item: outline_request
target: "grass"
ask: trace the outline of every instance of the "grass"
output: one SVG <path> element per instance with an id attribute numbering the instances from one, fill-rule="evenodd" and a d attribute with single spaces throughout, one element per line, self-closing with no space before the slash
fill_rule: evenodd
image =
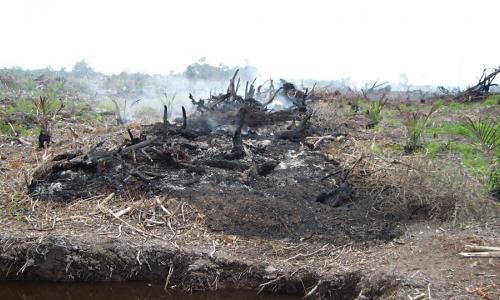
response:
<path id="1" fill-rule="evenodd" d="M 464 136 L 468 136 L 468 131 L 466 127 L 462 124 L 458 123 L 452 123 L 448 122 L 440 123 L 436 124 L 436 122 L 431 122 L 430 126 L 426 128 L 425 132 L 429 134 L 444 134 L 451 135 Z"/>
<path id="2" fill-rule="evenodd" d="M 34 113 L 34 109 L 35 109 L 33 102 L 30 100 L 22 98 L 23 99 L 18 99 L 13 102 L 13 104 L 7 106 L 1 111 L 5 113 L 6 114 L 11 114 L 19 112 L 21 112 L 30 114 Z"/>
<path id="3" fill-rule="evenodd" d="M 21 124 L 12 124 L 12 125 L 16 131 L 17 134 L 22 137 L 26 137 L 39 134 L 40 129 L 36 128 L 28 128 Z M 9 124 L 5 123 L 0 123 L 0 135 L 14 135 L 14 133 L 11 128 Z"/>
<path id="4" fill-rule="evenodd" d="M 489 97 L 484 101 L 481 104 L 482 107 L 492 107 L 496 106 L 500 104 L 500 94 L 498 95 L 494 95 Z"/>
<path id="5" fill-rule="evenodd" d="M 0 135 L 7 135 L 11 133 L 12 131 L 9 125 L 5 123 L 0 123 Z"/>
<path id="6" fill-rule="evenodd" d="M 107 97 L 100 101 L 96 104 L 96 108 L 101 111 L 114 111 L 115 109 L 115 107 L 111 99 Z"/>
<path id="7" fill-rule="evenodd" d="M 435 157 L 442 152 L 448 151 L 458 155 L 462 163 L 470 173 L 470 174 L 479 178 L 492 193 L 497 193 L 500 189 L 500 177 L 498 167 L 498 159 L 500 156 L 500 135 L 500 128 L 497 121 L 483 119 L 475 120 L 475 121 L 467 117 L 465 123 L 457 123 L 445 122 L 431 127 L 427 129 L 427 133 L 435 135 L 435 140 L 430 142 L 426 143 L 426 149 L 431 157 Z M 445 142 L 439 139 L 439 136 L 444 134 L 454 138 L 454 140 Z M 465 141 L 462 137 L 466 137 Z"/>
<path id="8" fill-rule="evenodd" d="M 481 150 L 477 146 L 472 144 L 456 142 L 452 141 L 448 142 L 436 141 L 430 141 L 425 144 L 425 147 L 431 157 L 436 157 L 440 153 L 447 151 L 457 154 L 465 167 L 470 171 L 472 175 L 483 177 L 483 178 L 489 174 L 490 170 L 490 163 L 487 158 L 483 155 Z"/>

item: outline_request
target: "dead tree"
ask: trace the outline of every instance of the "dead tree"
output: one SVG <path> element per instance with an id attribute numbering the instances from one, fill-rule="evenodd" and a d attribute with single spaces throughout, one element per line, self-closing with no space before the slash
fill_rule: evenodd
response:
<path id="1" fill-rule="evenodd" d="M 488 69 L 484 69 L 482 74 L 477 84 L 473 86 L 468 88 L 465 92 L 457 97 L 459 100 L 471 102 L 484 100 L 488 97 L 490 92 L 490 88 L 494 86 L 499 86 L 493 82 L 497 74 L 500 73 L 500 67 L 497 68 L 492 70 L 489 74 L 487 73 Z"/>
<path id="2" fill-rule="evenodd" d="M 365 86 L 361 91 L 362 94 L 364 99 L 370 102 L 369 95 L 374 92 L 378 89 L 381 88 L 387 84 L 388 84 L 388 82 L 378 83 L 378 81 L 375 81 L 371 87 L 368 87 L 368 85 L 365 85 Z"/>

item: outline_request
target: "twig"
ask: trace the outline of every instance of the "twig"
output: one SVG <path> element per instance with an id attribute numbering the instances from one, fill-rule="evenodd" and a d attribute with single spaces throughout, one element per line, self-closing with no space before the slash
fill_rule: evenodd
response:
<path id="1" fill-rule="evenodd" d="M 493 252 L 463 252 L 459 253 L 460 256 L 465 257 L 483 257 L 496 258 L 500 258 L 500 251 L 495 251 Z"/>
<path id="2" fill-rule="evenodd" d="M 465 250 L 466 250 L 470 252 L 477 252 L 500 251 L 500 247 L 485 246 L 471 245 L 465 245 Z"/>
<path id="3" fill-rule="evenodd" d="M 431 284 L 429 283 L 427 287 L 428 295 L 428 300 L 432 300 L 431 292 L 430 288 Z"/>
<path id="4" fill-rule="evenodd" d="M 329 244 L 328 243 L 324 245 L 324 246 L 317 250 L 313 252 L 304 254 L 302 253 L 298 253 L 298 254 L 284 260 L 283 260 L 284 262 L 288 261 L 301 257 L 308 257 L 318 253 L 325 250 L 326 248 Z"/>
<path id="5" fill-rule="evenodd" d="M 210 254 L 208 255 L 212 258 L 214 258 L 214 255 L 216 251 L 216 243 L 213 239 L 212 242 L 212 244 L 213 248 Z"/>
<path id="6" fill-rule="evenodd" d="M 136 259 L 139 265 L 142 265 L 142 261 L 141 263 L 140 258 L 141 250 L 138 250 L 136 257 Z"/>
<path id="7" fill-rule="evenodd" d="M 169 217 L 173 215 L 172 214 L 168 209 L 163 206 L 162 202 L 158 196 L 155 196 L 156 203 L 157 203 L 161 210 L 165 212 Z"/>
<path id="8" fill-rule="evenodd" d="M 259 294 L 263 291 L 265 287 L 276 282 L 277 282 L 286 276 L 285 274 L 283 275 L 282 275 L 274 279 L 264 283 L 258 286 L 260 287 L 260 288 L 258 292 L 256 293 Z"/>
<path id="9" fill-rule="evenodd" d="M 116 193 L 113 193 L 109 194 L 106 198 L 101 201 L 99 201 L 97 205 L 98 209 L 102 212 L 105 212 L 102 206 L 103 205 L 113 198 L 115 194 Z"/>
<path id="10" fill-rule="evenodd" d="M 141 148 L 143 149 L 140 149 L 140 151 L 149 161 L 153 163 L 154 161 L 151 157 L 145 150 L 145 148 Z"/>
<path id="11" fill-rule="evenodd" d="M 16 274 L 16 275 L 23 274 L 26 269 L 27 268 L 33 266 L 35 262 L 34 259 L 30 258 L 27 258 L 25 263 L 23 265 L 18 271 Z"/>
<path id="12" fill-rule="evenodd" d="M 153 237 L 157 238 L 161 240 L 167 241 L 166 239 L 160 236 L 146 232 L 140 229 L 135 227 L 119 217 L 115 215 L 111 209 L 108 210 L 108 211 L 113 217 L 117 219 L 125 225 L 135 231 L 147 236 Z"/>
<path id="13" fill-rule="evenodd" d="M 167 224 L 169 228 L 172 232 L 172 236 L 169 239 L 169 241 L 173 239 L 176 235 L 176 233 L 174 229 L 172 227 L 171 222 L 171 218 L 168 218 L 167 223 Z"/>
<path id="14" fill-rule="evenodd" d="M 167 290 L 169 282 L 170 282 L 171 277 L 173 273 L 174 268 L 173 263 L 170 263 L 169 271 L 168 272 L 165 283 L 164 288 L 164 290 Z"/>
<path id="15" fill-rule="evenodd" d="M 119 211 L 113 214 L 117 217 L 120 217 L 125 214 L 126 214 L 132 210 L 132 207 L 128 206 L 130 207 L 126 207 L 126 208 Z"/>
<path id="16" fill-rule="evenodd" d="M 318 288 L 323 282 L 322 280 L 319 280 L 315 286 L 301 299 L 305 299 L 312 296 L 316 291 Z"/>

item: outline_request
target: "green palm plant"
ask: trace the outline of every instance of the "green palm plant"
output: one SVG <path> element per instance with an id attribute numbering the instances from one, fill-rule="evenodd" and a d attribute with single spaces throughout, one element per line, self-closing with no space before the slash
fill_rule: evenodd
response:
<path id="1" fill-rule="evenodd" d="M 59 108 L 55 109 L 51 108 L 54 106 L 55 100 L 52 100 L 45 96 L 40 96 L 39 99 L 33 101 L 36 109 L 37 121 L 40 127 L 39 140 L 39 148 L 49 147 L 51 141 L 53 128 L 55 123 L 56 115 L 61 111 L 64 106 L 63 102 L 61 100 Z"/>
<path id="2" fill-rule="evenodd" d="M 372 128 L 378 124 L 379 124 L 383 117 L 382 116 L 381 112 L 384 106 L 386 105 L 387 101 L 385 98 L 385 94 L 378 100 L 370 102 L 370 106 L 369 107 L 365 112 L 370 121 L 368 125 L 367 126 L 368 128 Z"/>
<path id="3" fill-rule="evenodd" d="M 492 169 L 490 173 L 488 182 L 488 186 L 493 196 L 494 196 L 498 199 L 500 199 L 500 169 L 498 161 L 499 161 L 498 156 L 496 159 L 497 162 L 492 166 Z"/>
<path id="4" fill-rule="evenodd" d="M 427 125 L 429 119 L 431 115 L 437 111 L 441 106 L 441 102 L 437 102 L 432 105 L 430 109 L 426 114 L 419 112 L 402 112 L 404 119 L 403 123 L 407 130 L 408 139 L 406 144 L 404 148 L 405 149 L 405 153 L 409 154 L 421 147 L 421 139 Z"/>
<path id="5" fill-rule="evenodd" d="M 491 169 L 488 180 L 488 187 L 490 191 L 495 197 L 500 198 L 500 168 L 499 164 L 500 160 L 500 123 L 498 119 L 480 119 L 475 121 L 470 118 L 467 118 L 464 126 L 467 130 L 469 135 L 482 145 L 487 150 L 494 151 L 495 155 L 492 162 Z"/>
<path id="6" fill-rule="evenodd" d="M 494 150 L 498 148 L 500 144 L 500 125 L 498 119 L 494 120 L 484 119 L 480 119 L 476 121 L 473 120 L 467 116 L 465 125 L 470 135 L 474 137 L 482 146 L 489 150 Z"/>

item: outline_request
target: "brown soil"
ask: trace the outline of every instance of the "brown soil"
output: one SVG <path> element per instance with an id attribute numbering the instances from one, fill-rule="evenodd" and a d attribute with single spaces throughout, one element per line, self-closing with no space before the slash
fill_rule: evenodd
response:
<path id="1" fill-rule="evenodd" d="M 467 243 L 490 244 L 498 243 L 499 237 L 491 232 L 489 238 L 480 237 L 471 229 L 456 231 L 412 225 L 403 236 L 391 242 L 367 246 L 352 243 L 338 246 L 312 238 L 308 241 L 270 240 L 236 237 L 206 232 L 199 232 L 200 236 L 190 241 L 180 237 L 171 242 L 144 238 L 125 228 L 117 229 L 107 235 L 90 232 L 84 228 L 60 231 L 55 228 L 47 231 L 31 230 L 26 226 L 23 234 L 11 224 L 6 228 L 2 228 L 0 270 L 5 279 L 67 281 L 99 281 L 152 280 L 164 282 L 172 269 L 168 286 L 173 289 L 182 289 L 190 291 L 228 288 L 251 289 L 257 291 L 265 284 L 264 290 L 304 295 L 319 283 L 314 297 L 328 299 L 403 299 L 423 293 L 427 294 L 429 288 L 434 299 L 481 299 L 498 299 L 500 266 L 498 259 L 465 259 L 457 256 Z"/>

